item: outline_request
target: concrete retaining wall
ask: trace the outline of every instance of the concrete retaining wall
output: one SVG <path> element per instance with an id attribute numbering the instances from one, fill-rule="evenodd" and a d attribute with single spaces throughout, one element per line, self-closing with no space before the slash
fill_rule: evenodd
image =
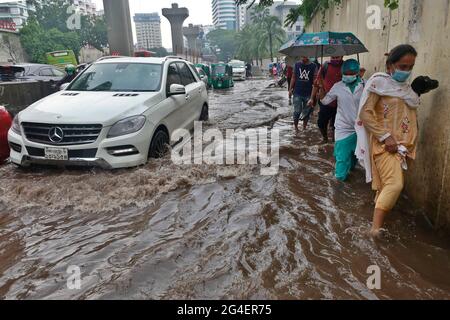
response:
<path id="1" fill-rule="evenodd" d="M 0 63 L 5 63 L 9 61 L 20 62 L 27 61 L 27 56 L 21 44 L 19 35 L 15 33 L 11 32 L 4 31 L 0 31 Z"/>
<path id="2" fill-rule="evenodd" d="M 361 55 L 361 61 L 370 73 L 377 71 L 384 71 L 385 59 L 384 54 L 396 45 L 404 43 L 412 44 L 418 50 L 419 54 L 413 76 L 427 75 L 440 81 L 440 89 L 422 97 L 422 105 L 419 112 L 420 135 L 417 160 L 407 174 L 407 194 L 416 206 L 425 210 L 427 215 L 436 226 L 450 229 L 450 40 L 450 0 L 400 0 L 400 9 L 392 11 L 384 8 L 384 0 L 343 0 L 341 6 L 330 8 L 325 15 L 323 31 L 351 31 L 364 42 L 370 53 Z M 369 30 L 367 23 L 368 15 L 365 10 L 371 5 L 375 5 L 381 8 L 381 29 L 375 30 Z M 322 29 L 322 14 L 318 13 L 307 28 L 307 32 L 316 32 Z"/>
<path id="3" fill-rule="evenodd" d="M 52 83 L 48 82 L 38 81 L 31 81 L 29 82 L 0 82 L 0 105 L 4 105 L 11 113 L 15 115 L 15 114 L 37 101 L 57 91 L 52 87 Z"/>

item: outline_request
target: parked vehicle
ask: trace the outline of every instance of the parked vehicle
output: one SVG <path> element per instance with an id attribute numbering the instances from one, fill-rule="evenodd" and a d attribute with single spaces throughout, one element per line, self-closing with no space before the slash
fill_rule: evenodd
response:
<path id="1" fill-rule="evenodd" d="M 79 65 L 76 57 L 73 51 L 71 50 L 62 50 L 60 51 L 50 52 L 46 54 L 47 62 L 49 64 L 55 66 L 61 70 L 64 70 L 64 67 L 69 64 L 75 65 Z"/>
<path id="2" fill-rule="evenodd" d="M 0 66 L 0 81 L 3 82 L 21 81 L 20 76 L 21 78 L 21 76 L 25 70 L 23 67 L 19 67 L 14 65 L 4 65 Z"/>
<path id="3" fill-rule="evenodd" d="M 234 86 L 233 75 L 233 69 L 231 65 L 223 63 L 219 63 L 217 64 L 212 64 L 212 82 L 214 89 L 224 89 L 229 88 Z"/>
<path id="4" fill-rule="evenodd" d="M 28 63 L 26 64 L 16 64 L 15 67 L 23 68 L 23 73 L 18 74 L 17 78 L 23 80 L 51 81 L 58 82 L 66 76 L 66 73 L 62 71 L 56 67 L 52 65 L 40 64 L 34 64 Z"/>
<path id="5" fill-rule="evenodd" d="M 210 88 L 209 82 L 209 78 L 207 74 L 205 73 L 203 69 L 199 68 L 196 68 L 198 74 L 200 78 L 205 84 L 208 89 Z"/>
<path id="6" fill-rule="evenodd" d="M 12 118 L 11 116 L 4 106 L 0 106 L 0 164 L 2 164 L 5 160 L 9 158 L 10 148 L 9 150 L 7 135 L 8 137 L 8 130 L 10 129 L 12 122 Z"/>
<path id="7" fill-rule="evenodd" d="M 212 83 L 211 70 L 210 66 L 205 64 L 197 64 L 196 66 L 197 68 L 201 68 L 206 75 L 208 80 L 208 88 L 210 88 L 212 87 Z"/>
<path id="8" fill-rule="evenodd" d="M 233 80 L 240 80 L 245 81 L 246 79 L 247 71 L 246 66 L 244 61 L 234 60 L 232 60 L 228 63 L 232 66 L 233 70 Z"/>
<path id="9" fill-rule="evenodd" d="M 140 51 L 135 51 L 134 53 L 134 57 L 152 57 L 156 55 L 156 53 L 151 51 L 145 50 L 138 50 Z"/>
<path id="10" fill-rule="evenodd" d="M 109 59 L 94 63 L 70 84 L 67 88 L 37 102 L 18 114 L 14 119 L 8 137 L 11 148 L 10 161 L 21 166 L 26 166 L 34 163 L 56 165 L 92 165 L 107 168 L 121 168 L 145 164 L 149 157 L 159 157 L 166 151 L 172 134 L 177 129 L 192 129 L 195 121 L 208 119 L 208 97 L 205 85 L 186 61 L 178 58 L 134 58 L 125 58 Z"/>

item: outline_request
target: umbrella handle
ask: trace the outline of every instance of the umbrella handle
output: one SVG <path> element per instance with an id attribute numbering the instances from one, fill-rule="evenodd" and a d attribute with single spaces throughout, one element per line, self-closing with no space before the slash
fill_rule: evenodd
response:
<path id="1" fill-rule="evenodd" d="M 324 46 L 322 44 L 321 49 L 321 64 L 323 65 L 324 50 Z"/>

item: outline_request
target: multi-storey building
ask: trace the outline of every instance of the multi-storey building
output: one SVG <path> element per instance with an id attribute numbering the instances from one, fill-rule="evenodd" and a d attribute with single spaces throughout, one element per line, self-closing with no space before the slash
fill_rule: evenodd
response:
<path id="1" fill-rule="evenodd" d="M 241 6 L 237 6 L 237 28 L 238 30 L 242 30 L 245 27 L 246 23 L 246 16 L 247 10 L 246 5 L 239 5 Z"/>
<path id="2" fill-rule="evenodd" d="M 283 25 L 289 40 L 295 38 L 303 33 L 305 25 L 304 18 L 300 16 L 294 25 L 285 27 L 284 23 L 291 9 L 297 8 L 299 4 L 293 1 L 275 1 L 273 5 L 270 8 L 271 15 L 277 16 L 279 18 Z"/>
<path id="3" fill-rule="evenodd" d="M 8 31 L 16 31 L 22 27 L 26 22 L 29 16 L 29 12 L 35 10 L 34 6 L 33 6 L 31 1 L 21 0 L 13 1 L 0 3 L 0 29 Z"/>
<path id="4" fill-rule="evenodd" d="M 218 28 L 230 30 L 236 30 L 238 26 L 237 15 L 238 17 L 238 8 L 236 7 L 235 0 L 212 0 L 212 11 L 213 21 L 214 25 Z"/>
<path id="5" fill-rule="evenodd" d="M 134 15 L 134 19 L 136 30 L 137 44 L 140 49 L 144 49 L 157 48 L 162 47 L 161 26 L 161 21 L 160 17 L 158 13 L 138 13 Z"/>
<path id="6" fill-rule="evenodd" d="M 266 10 L 267 14 L 272 16 L 276 16 L 281 22 L 289 40 L 295 38 L 303 33 L 305 25 L 304 17 L 299 17 L 295 24 L 291 26 L 285 26 L 284 23 L 291 9 L 297 8 L 299 4 L 293 1 L 275 1 L 272 6 L 268 7 Z M 252 18 L 255 11 L 255 7 L 249 8 L 246 13 L 246 23 L 252 23 Z"/>
<path id="7" fill-rule="evenodd" d="M 95 15 L 97 11 L 96 4 L 91 0 L 71 0 L 71 3 L 79 10 L 80 14 L 89 15 Z"/>

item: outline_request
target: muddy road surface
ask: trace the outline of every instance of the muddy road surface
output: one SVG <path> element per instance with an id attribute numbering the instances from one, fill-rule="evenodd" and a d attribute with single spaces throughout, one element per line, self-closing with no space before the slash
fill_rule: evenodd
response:
<path id="1" fill-rule="evenodd" d="M 263 177 L 257 165 L 175 165 L 168 156 L 138 168 L 110 171 L 98 169 L 65 169 L 37 167 L 24 170 L 8 164 L 0 167 L 0 299 L 342 299 L 427 299 L 450 298 L 450 239 L 439 237 L 427 223 L 423 215 L 412 210 L 407 199 L 402 199 L 388 221 L 389 234 L 385 239 L 375 242 L 366 235 L 372 216 L 373 193 L 363 180 L 363 171 L 358 169 L 344 185 L 333 178 L 333 145 L 320 145 L 320 137 L 315 125 L 295 137 L 292 128 L 291 113 L 285 90 L 268 88 L 268 80 L 239 82 L 230 90 L 210 92 L 210 120 L 203 129 L 275 128 L 280 130 L 280 167 L 277 175 Z M 370 290 L 367 286 L 369 266 L 379 266 L 381 273 L 381 290 Z M 81 271 L 81 289 L 69 289 L 67 285 L 73 265 Z"/>

